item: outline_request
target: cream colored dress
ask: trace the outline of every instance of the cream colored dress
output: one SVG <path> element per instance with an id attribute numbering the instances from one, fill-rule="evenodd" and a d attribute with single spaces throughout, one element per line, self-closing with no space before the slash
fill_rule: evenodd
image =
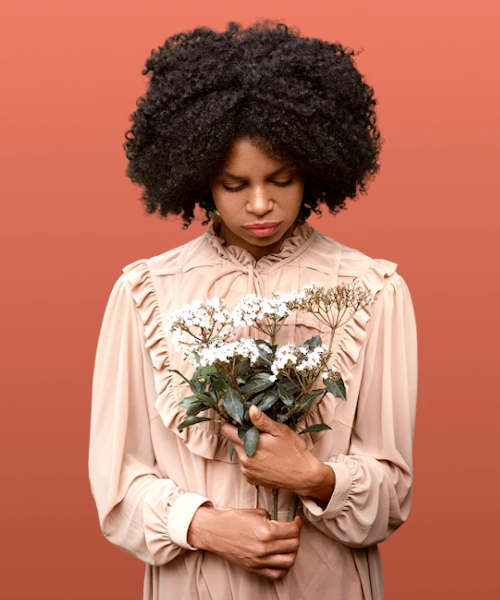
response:
<path id="1" fill-rule="evenodd" d="M 416 336 L 412 304 L 406 285 L 390 262 L 372 259 L 323 236 L 304 223 L 284 242 L 280 253 L 255 260 L 245 249 L 226 245 L 211 229 L 192 242 L 149 260 L 141 260 L 127 267 L 114 288 L 106 311 L 97 352 L 93 392 L 90 461 L 91 482 L 103 533 L 112 542 L 146 563 L 144 600 L 300 600 L 380 600 L 383 596 L 382 566 L 377 546 L 406 520 L 411 504 L 412 446 L 416 396 Z M 241 475 L 236 456 L 230 462 L 227 441 L 219 435 L 218 425 L 208 421 L 177 432 L 185 413 L 177 404 L 187 392 L 170 368 L 189 373 L 190 366 L 175 352 L 165 328 L 169 313 L 184 304 L 214 296 L 225 297 L 230 308 L 247 292 L 269 297 L 275 290 L 294 291 L 314 281 L 330 286 L 356 278 L 376 296 L 376 303 L 357 313 L 335 337 L 333 365 L 342 373 L 349 395 L 346 403 L 330 395 L 306 417 L 305 425 L 323 421 L 331 426 L 331 430 L 305 436 L 312 453 L 335 470 L 336 488 L 325 510 L 309 499 L 303 499 L 303 526 L 296 564 L 284 578 L 276 583 L 241 570 L 213 553 L 191 550 L 186 541 L 188 527 L 197 508 L 208 499 L 218 508 L 270 507 L 270 490 L 249 485 Z M 315 334 L 327 334 L 311 314 L 289 319 L 281 332 L 280 342 L 302 341 Z M 290 502 L 290 493 L 280 491 L 280 520 L 285 520 Z M 257 333 L 242 329 L 242 336 Z"/>

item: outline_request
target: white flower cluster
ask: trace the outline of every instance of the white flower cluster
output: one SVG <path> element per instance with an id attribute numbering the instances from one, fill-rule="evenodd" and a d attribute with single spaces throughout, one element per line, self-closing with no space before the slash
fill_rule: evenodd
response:
<path id="1" fill-rule="evenodd" d="M 217 297 L 203 301 L 197 301 L 185 305 L 171 314 L 166 328 L 172 335 L 172 341 L 177 351 L 183 351 L 185 358 L 192 360 L 202 360 L 202 364 L 209 365 L 218 362 L 224 363 L 236 357 L 249 358 L 254 364 L 258 359 L 258 349 L 252 339 L 234 341 L 235 327 L 246 326 L 255 327 L 275 343 L 277 333 L 284 320 L 294 311 L 303 311 L 315 314 L 318 319 L 329 326 L 333 336 L 336 329 L 350 318 L 354 312 L 373 302 L 371 294 L 354 280 L 349 284 L 343 283 L 334 287 L 326 287 L 322 284 L 312 283 L 306 286 L 299 292 L 284 293 L 277 291 L 269 298 L 249 294 L 243 297 L 230 313 L 224 300 Z M 280 370 L 293 366 L 297 372 L 312 373 L 320 366 L 326 364 L 326 346 L 312 348 L 290 344 L 278 349 L 272 368 L 272 377 L 276 377 Z"/>
<path id="2" fill-rule="evenodd" d="M 323 284 L 313 282 L 303 287 L 304 299 L 304 307 L 306 308 L 314 304 L 317 305 L 321 303 L 329 307 L 334 306 L 339 310 L 346 308 L 352 308 L 356 310 L 360 307 L 372 304 L 374 301 L 370 293 L 360 285 L 356 285 L 356 279 L 351 283 L 342 283 L 334 287 L 325 288 Z"/>
<path id="3" fill-rule="evenodd" d="M 186 333 L 199 342 L 205 342 L 213 338 L 221 332 L 224 327 L 228 328 L 227 335 L 232 334 L 232 317 L 228 310 L 224 300 L 214 296 L 212 299 L 203 301 L 195 301 L 190 304 L 186 304 L 180 309 L 172 312 L 166 327 L 167 331 L 172 332 L 173 341 L 177 349 L 179 350 L 183 342 L 184 333 Z M 193 328 L 198 328 L 198 331 L 193 331 Z"/>
<path id="4" fill-rule="evenodd" d="M 234 326 L 252 326 L 257 322 L 261 322 L 267 320 L 280 320 L 286 318 L 295 310 L 299 307 L 303 293 L 282 293 L 278 291 L 274 293 L 271 298 L 260 297 L 253 294 L 249 294 L 243 297 L 233 310 L 232 314 Z"/>
<path id="5" fill-rule="evenodd" d="M 200 367 L 211 366 L 217 363 L 227 363 L 236 358 L 245 359 L 249 359 L 252 365 L 259 359 L 259 348 L 253 338 L 243 338 L 238 340 L 223 343 L 219 339 L 205 347 L 200 349 L 195 353 L 190 353 L 189 358 L 196 365 L 198 357 Z"/>
<path id="6" fill-rule="evenodd" d="M 207 329 L 211 328 L 213 323 L 216 322 L 223 325 L 231 322 L 230 314 L 223 299 L 215 297 L 204 302 L 196 301 L 190 304 L 186 304 L 180 309 L 172 312 L 167 327 L 168 332 L 180 328 L 188 328 L 194 326 Z"/>
<path id="7" fill-rule="evenodd" d="M 280 371 L 293 367 L 299 372 L 313 372 L 317 370 L 328 357 L 329 352 L 329 348 L 323 345 L 312 348 L 305 346 L 297 346 L 294 344 L 288 344 L 278 348 L 275 358 L 271 366 L 271 370 L 274 376 L 272 381 L 275 381 Z"/>

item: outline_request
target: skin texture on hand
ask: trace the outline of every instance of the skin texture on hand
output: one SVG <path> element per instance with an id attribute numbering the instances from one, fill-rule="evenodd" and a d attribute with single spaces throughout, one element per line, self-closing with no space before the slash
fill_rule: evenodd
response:
<path id="1" fill-rule="evenodd" d="M 271 419 L 253 405 L 250 410 L 250 417 L 252 422 L 261 432 L 257 450 L 252 457 L 247 457 L 243 444 L 238 435 L 237 428 L 228 424 L 224 424 L 221 429 L 221 433 L 230 440 L 239 458 L 241 472 L 250 484 L 273 488 L 283 488 L 294 492 L 303 497 L 310 497 L 323 507 L 327 504 L 334 490 L 335 482 L 335 476 L 333 470 L 312 455 L 303 439 L 287 426 Z"/>
<path id="2" fill-rule="evenodd" d="M 188 542 L 198 549 L 215 552 L 230 562 L 245 570 L 273 580 L 282 579 L 294 564 L 299 546 L 299 540 L 302 521 L 298 516 L 291 522 L 271 521 L 268 513 L 263 509 L 243 509 L 219 510 L 203 504 L 195 513 L 188 532 Z"/>

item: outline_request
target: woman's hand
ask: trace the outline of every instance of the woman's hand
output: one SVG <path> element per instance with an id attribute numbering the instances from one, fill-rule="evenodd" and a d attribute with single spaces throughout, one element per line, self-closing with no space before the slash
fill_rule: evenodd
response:
<path id="1" fill-rule="evenodd" d="M 263 509 L 242 509 L 220 510 L 207 506 L 201 506 L 195 513 L 188 532 L 188 543 L 199 549 L 215 552 L 230 562 L 247 571 L 275 580 L 283 578 L 294 564 L 299 546 L 299 539 L 302 522 L 298 516 L 291 522 L 271 521 L 267 512 Z"/>
<path id="2" fill-rule="evenodd" d="M 310 497 L 322 504 L 327 504 L 334 490 L 335 478 L 333 470 L 313 456 L 309 450 L 304 440 L 287 426 L 271 419 L 253 405 L 250 409 L 250 419 L 261 433 L 257 450 L 252 457 L 247 457 L 243 444 L 238 435 L 237 428 L 228 424 L 224 424 L 221 429 L 222 434 L 230 440 L 239 458 L 241 472 L 250 484 L 274 488 L 283 488 L 294 492 L 303 497 Z"/>

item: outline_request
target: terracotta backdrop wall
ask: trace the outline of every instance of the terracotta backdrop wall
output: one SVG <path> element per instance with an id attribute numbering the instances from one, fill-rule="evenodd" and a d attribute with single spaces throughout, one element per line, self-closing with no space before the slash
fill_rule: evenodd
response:
<path id="1" fill-rule="evenodd" d="M 144 215 L 137 190 L 124 176 L 125 160 L 121 147 L 129 116 L 146 84 L 140 70 L 151 49 L 173 33 L 203 24 L 220 29 L 231 19 L 247 25 L 263 15 L 298 26 L 302 33 L 364 49 L 356 61 L 377 93 L 381 126 L 385 141 L 381 172 L 367 194 L 341 215 L 313 221 L 320 230 L 368 254 L 396 261 L 412 292 L 419 324 L 420 388 L 416 436 L 414 508 L 408 523 L 383 545 L 388 600 L 498 599 L 498 464 L 498 258 L 499 218 L 498 195 L 498 3 L 493 0 L 350 0 L 255 0 L 251 2 L 188 0 L 17 0 L 3 3 L 1 40 L 1 272 L 2 281 L 1 482 L 0 598 L 8 599 L 140 599 L 143 567 L 136 559 L 111 546 L 100 534 L 86 474 L 92 365 L 100 323 L 110 288 L 126 263 L 164 251 L 202 232 L 200 223 L 183 232 L 178 221 L 166 222 Z"/>

